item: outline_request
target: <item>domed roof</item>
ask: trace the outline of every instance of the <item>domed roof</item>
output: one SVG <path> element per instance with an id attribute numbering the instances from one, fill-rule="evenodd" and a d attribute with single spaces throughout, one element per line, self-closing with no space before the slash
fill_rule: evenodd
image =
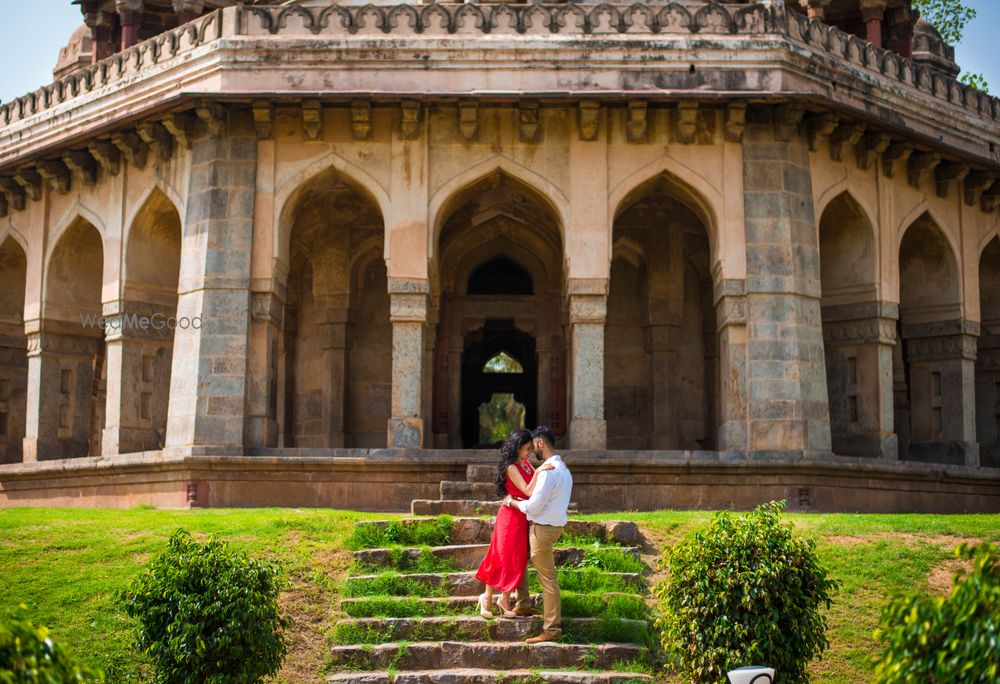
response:
<path id="1" fill-rule="evenodd" d="M 946 43 L 942 38 L 938 30 L 929 22 L 923 18 L 919 18 L 914 25 L 912 43 L 912 57 L 913 61 L 944 72 L 953 77 L 957 76 L 961 70 L 954 59 L 954 47 Z"/>
<path id="2" fill-rule="evenodd" d="M 92 42 L 90 29 L 85 25 L 81 25 L 72 34 L 66 46 L 60 49 L 59 57 L 53 72 L 54 78 L 59 79 L 84 66 L 91 64 L 92 60 Z"/>

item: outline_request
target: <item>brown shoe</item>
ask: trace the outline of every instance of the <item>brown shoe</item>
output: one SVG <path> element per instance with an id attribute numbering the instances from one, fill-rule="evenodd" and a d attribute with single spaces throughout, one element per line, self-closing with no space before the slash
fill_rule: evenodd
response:
<path id="1" fill-rule="evenodd" d="M 513 612 L 516 617 L 531 617 L 533 614 L 532 607 L 519 605 L 514 608 Z"/>
<path id="2" fill-rule="evenodd" d="M 556 641 L 560 638 L 559 634 L 552 632 L 542 632 L 540 635 L 526 639 L 525 642 L 530 644 Z"/>

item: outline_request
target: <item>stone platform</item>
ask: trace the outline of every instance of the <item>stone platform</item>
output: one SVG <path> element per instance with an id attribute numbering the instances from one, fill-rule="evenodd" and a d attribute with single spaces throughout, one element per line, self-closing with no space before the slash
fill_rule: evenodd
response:
<path id="1" fill-rule="evenodd" d="M 198 448 L 181 451 L 148 452 L 112 457 L 70 459 L 0 466 L 0 506 L 130 507 L 144 503 L 163 508 L 290 506 L 295 507 L 326 507 L 367 511 L 409 511 L 414 500 L 426 501 L 427 512 L 447 512 L 450 493 L 483 491 L 496 455 L 491 451 L 397 449 L 363 450 L 264 449 L 239 452 Z M 574 501 L 582 512 L 672 509 L 748 509 L 772 499 L 787 499 L 791 511 L 975 513 L 1000 512 L 1000 469 L 855 459 L 830 455 L 826 459 L 750 458 L 738 453 L 674 451 L 569 451 L 563 454 L 574 475 Z"/>

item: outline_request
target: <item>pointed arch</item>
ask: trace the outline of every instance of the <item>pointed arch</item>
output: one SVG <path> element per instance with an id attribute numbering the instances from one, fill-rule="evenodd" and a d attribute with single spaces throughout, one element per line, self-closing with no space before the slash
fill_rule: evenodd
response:
<path id="1" fill-rule="evenodd" d="M 956 263 L 960 264 L 958 257 L 961 253 L 961 248 L 956 242 L 956 237 L 942 227 L 948 224 L 943 221 L 937 210 L 929 203 L 927 199 L 923 199 L 905 215 L 903 219 L 897 224 L 895 250 L 897 255 L 902 244 L 905 235 L 920 218 L 925 214 L 929 216 L 950 246 L 952 254 L 956 259 Z"/>
<path id="2" fill-rule="evenodd" d="M 106 233 L 106 227 L 100 216 L 92 209 L 81 203 L 77 200 L 62 216 L 59 220 L 52 225 L 57 226 L 50 233 L 44 263 L 48 263 L 55 247 L 61 239 L 63 235 L 77 219 L 83 219 L 94 227 L 100 235 L 103 244 Z"/>
<path id="3" fill-rule="evenodd" d="M 877 211 L 858 193 L 851 190 L 847 178 L 842 178 L 822 192 L 816 202 L 814 213 L 815 217 L 822 217 L 831 203 L 843 195 L 847 196 L 858 208 L 870 225 L 875 233 L 877 233 Z M 877 234 L 875 236 L 877 245 Z"/>
<path id="4" fill-rule="evenodd" d="M 127 242 L 137 219 L 142 211 L 146 209 L 151 197 L 157 193 L 162 194 L 171 204 L 183 225 L 183 203 L 175 189 L 160 178 L 156 178 L 143 192 L 139 200 L 130 205 L 124 224 L 125 229 L 122 240 L 123 244 L 123 253 L 127 253 Z"/>
<path id="5" fill-rule="evenodd" d="M 123 269 L 121 277 L 123 295 L 139 283 L 167 289 L 160 293 L 175 304 L 180 265 L 183 227 L 178 208 L 166 193 L 158 185 L 154 185 L 145 194 L 142 202 L 132 213 L 123 240 Z"/>
<path id="6" fill-rule="evenodd" d="M 827 199 L 817 222 L 821 285 L 824 306 L 833 304 L 854 303 L 874 300 L 876 296 L 878 267 L 878 244 L 876 232 L 869 215 L 853 194 L 846 189 Z"/>
<path id="7" fill-rule="evenodd" d="M 463 171 L 450 179 L 435 191 L 429 204 L 429 217 L 432 228 L 428 236 L 428 254 L 431 261 L 439 257 L 437 248 L 441 230 L 446 220 L 456 207 L 462 204 L 464 192 L 496 174 L 503 174 L 523 185 L 545 204 L 556 218 L 559 225 L 560 238 L 565 239 L 565 228 L 568 224 L 569 210 L 569 202 L 564 193 L 548 180 L 521 164 L 503 155 L 495 155 Z"/>
<path id="8" fill-rule="evenodd" d="M 44 319 L 50 316 L 52 307 L 68 309 L 57 313 L 56 317 L 68 315 L 69 310 L 100 315 L 104 277 L 104 240 L 99 228 L 81 213 L 76 214 L 66 225 L 61 227 L 51 245 L 44 264 L 42 284 L 42 315 Z M 57 287 L 61 288 L 57 294 L 53 289 Z"/>
<path id="9" fill-rule="evenodd" d="M 28 242 L 13 224 L 8 224 L 0 228 L 0 246 L 8 238 L 9 238 L 16 242 L 21 248 L 26 256 L 29 250 L 28 246 Z"/>
<path id="10" fill-rule="evenodd" d="M 377 207 L 384 221 L 391 211 L 391 204 L 387 191 L 377 180 L 361 167 L 349 161 L 335 152 L 331 151 L 312 162 L 276 187 L 274 195 L 275 216 L 274 225 L 275 226 L 273 247 L 275 258 L 286 265 L 290 264 L 291 254 L 291 236 L 295 213 L 304 195 L 309 189 L 328 175 L 335 175 L 349 185 L 365 199 Z"/>

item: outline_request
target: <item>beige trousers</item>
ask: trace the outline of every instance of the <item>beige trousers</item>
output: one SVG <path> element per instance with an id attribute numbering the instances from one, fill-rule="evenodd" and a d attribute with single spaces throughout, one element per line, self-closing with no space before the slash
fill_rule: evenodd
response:
<path id="1" fill-rule="evenodd" d="M 530 523 L 529 530 L 530 562 L 536 571 L 543 592 L 543 631 L 561 635 L 561 602 L 554 556 L 554 545 L 562 534 L 564 528 Z M 528 573 L 526 572 L 517 590 L 517 606 L 529 605 Z"/>

